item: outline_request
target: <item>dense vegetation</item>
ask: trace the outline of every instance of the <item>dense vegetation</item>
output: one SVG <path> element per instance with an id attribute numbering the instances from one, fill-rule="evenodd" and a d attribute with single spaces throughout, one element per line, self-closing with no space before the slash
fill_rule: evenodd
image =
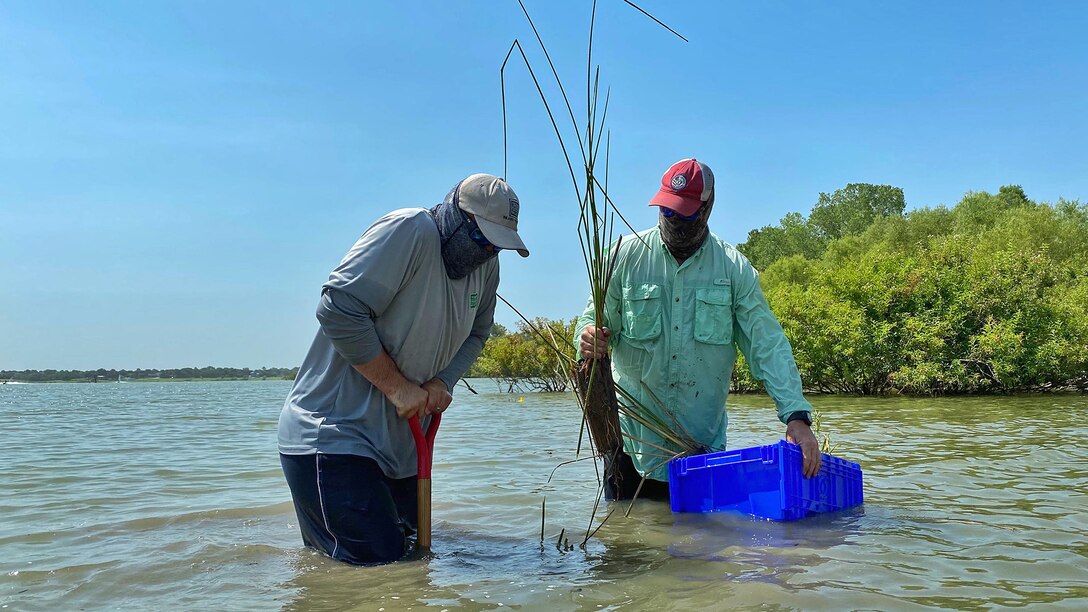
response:
<path id="1" fill-rule="evenodd" d="M 299 368 L 262 368 L 257 370 L 245 368 L 219 368 L 210 366 L 201 368 L 187 368 L 154 370 L 148 369 L 125 370 L 103 369 L 83 371 L 77 370 L 42 370 L 0 371 L 0 381 L 41 382 L 115 382 L 119 380 L 223 380 L 250 379 L 293 379 Z"/>
<path id="2" fill-rule="evenodd" d="M 481 355 L 466 376 L 496 379 L 506 391 L 526 391 L 561 392 L 569 389 L 569 378 L 566 365 L 576 354 L 570 341 L 574 332 L 575 319 L 565 322 L 539 318 L 532 321 L 532 327 L 522 322 L 518 323 L 517 331 L 512 333 L 500 324 L 495 324 L 489 339 Z M 551 347 L 557 344 L 569 359 L 561 359 Z"/>
<path id="3" fill-rule="evenodd" d="M 762 282 L 767 298 L 792 342 L 804 384 L 813 391 L 868 394 L 895 392 L 916 394 L 991 392 L 1088 388 L 1088 207 L 1063 200 L 1052 206 L 1031 201 L 1019 186 L 1002 187 L 997 194 L 969 193 L 954 207 L 922 208 L 905 213 L 902 191 L 888 186 L 850 185 L 831 195 L 823 194 L 809 216 L 787 215 L 779 225 L 750 232 L 748 241 L 738 246 L 763 273 Z M 734 383 L 742 389 L 758 388 L 745 368 L 739 368 Z"/>

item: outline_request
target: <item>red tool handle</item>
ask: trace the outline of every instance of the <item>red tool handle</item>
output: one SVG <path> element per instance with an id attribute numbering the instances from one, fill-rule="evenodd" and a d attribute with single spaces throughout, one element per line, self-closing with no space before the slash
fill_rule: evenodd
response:
<path id="1" fill-rule="evenodd" d="M 420 551 L 429 551 L 431 543 L 431 470 L 434 440 L 441 420 L 441 414 L 437 413 L 432 416 L 430 427 L 425 437 L 418 416 L 411 417 L 409 424 L 415 440 L 417 456 L 417 498 L 418 502 L 417 515 L 417 545 Z"/>
<path id="2" fill-rule="evenodd" d="M 429 479 L 431 475 L 434 442 L 441 420 L 441 413 L 435 413 L 432 417 L 428 432 L 424 436 L 418 415 L 411 417 L 409 423 L 416 445 L 418 479 Z"/>

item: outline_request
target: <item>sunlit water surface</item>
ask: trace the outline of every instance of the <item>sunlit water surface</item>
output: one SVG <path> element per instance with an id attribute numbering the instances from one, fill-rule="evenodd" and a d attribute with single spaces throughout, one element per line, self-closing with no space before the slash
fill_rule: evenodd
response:
<path id="1" fill-rule="evenodd" d="M 1069 395 L 956 399 L 815 398 L 841 455 L 864 468 L 866 502 L 863 509 L 782 524 L 729 515 L 672 515 L 665 503 L 638 502 L 626 518 L 623 505 L 583 548 L 579 546 L 590 527 L 597 485 L 592 461 L 555 467 L 573 458 L 580 426 L 571 395 L 501 395 L 490 382 L 476 381 L 477 396 L 460 389 L 437 438 L 433 484 L 434 558 L 367 568 L 343 565 L 302 547 L 276 453 L 276 419 L 289 382 L 254 382 L 0 385 L 4 446 L 0 462 L 0 608 L 15 610 L 99 609 L 362 610 L 518 608 L 528 610 L 850 609 L 983 608 L 1043 605 L 1088 610 L 1088 398 Z M 729 447 L 773 443 L 783 432 L 766 397 L 732 397 Z M 546 496 L 545 542 L 541 545 L 541 502 Z M 575 550 L 556 547 L 561 529 Z M 598 510 L 593 528 L 612 507 Z"/>

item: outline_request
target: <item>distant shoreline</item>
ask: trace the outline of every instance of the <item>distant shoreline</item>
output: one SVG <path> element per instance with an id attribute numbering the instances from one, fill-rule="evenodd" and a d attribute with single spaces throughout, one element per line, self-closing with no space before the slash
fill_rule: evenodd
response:
<path id="1" fill-rule="evenodd" d="M 147 378 L 119 380 L 95 380 L 87 379 L 30 381 L 14 380 L 0 381 L 0 385 L 47 384 L 99 384 L 162 383 L 185 382 L 227 382 L 232 381 L 241 382 L 289 381 L 293 379 L 282 377 L 226 377 L 224 378 Z"/>
<path id="2" fill-rule="evenodd" d="M 84 383 L 222 381 L 271 380 L 294 380 L 299 368 L 242 368 L 206 366 L 202 367 L 129 369 L 61 370 L 54 369 L 34 370 L 0 370 L 0 384 L 17 383 L 57 383 L 61 382 Z"/>

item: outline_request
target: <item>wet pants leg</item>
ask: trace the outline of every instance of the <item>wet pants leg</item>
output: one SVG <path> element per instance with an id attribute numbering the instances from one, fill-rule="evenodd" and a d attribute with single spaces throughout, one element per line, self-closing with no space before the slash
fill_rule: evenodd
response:
<path id="1" fill-rule="evenodd" d="M 411 550 L 410 536 L 414 535 L 417 509 L 416 478 L 394 479 L 386 477 L 376 462 L 369 458 L 352 455 L 319 454 L 311 455 L 281 455 L 281 465 L 290 488 L 304 543 L 336 559 L 355 564 L 383 563 L 398 560 Z"/>
<path id="2" fill-rule="evenodd" d="M 622 451 L 618 451 L 615 457 L 605 459 L 605 497 L 609 500 L 628 500 L 633 499 L 643 477 L 636 469 L 630 456 Z M 644 499 L 662 501 L 670 501 L 668 482 L 646 478 L 638 495 L 638 499 Z"/>

